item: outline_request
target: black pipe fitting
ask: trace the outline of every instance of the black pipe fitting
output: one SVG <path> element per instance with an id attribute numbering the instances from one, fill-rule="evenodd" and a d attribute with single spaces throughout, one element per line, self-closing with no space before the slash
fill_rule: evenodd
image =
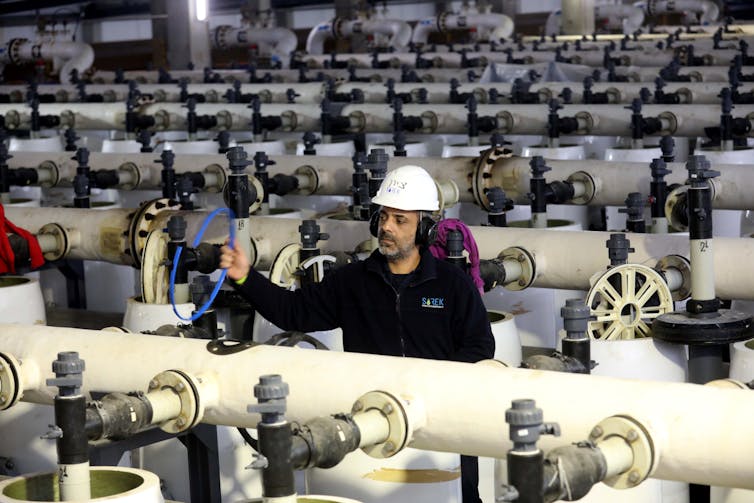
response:
<path id="1" fill-rule="evenodd" d="M 7 147 L 4 141 L 0 140 L 0 194 L 9 192 L 11 183 L 11 171 L 7 163 L 7 160 L 13 157 L 8 152 Z M 36 170 L 33 170 L 35 174 L 36 176 Z"/>
<path id="2" fill-rule="evenodd" d="M 406 144 L 406 139 L 404 131 L 398 131 L 393 134 L 393 143 L 394 147 L 393 154 L 394 157 L 407 157 L 407 152 L 405 148 Z"/>
<path id="3" fill-rule="evenodd" d="M 150 427 L 153 415 L 152 405 L 142 392 L 129 394 L 119 393 L 109 393 L 99 400 L 87 403 L 86 414 L 86 433 L 89 441 L 105 439 L 116 440 L 126 439 Z"/>
<path id="4" fill-rule="evenodd" d="M 467 270 L 468 266 L 467 260 L 463 253 L 464 251 L 464 240 L 463 235 L 460 231 L 454 230 L 449 230 L 446 237 L 445 250 L 446 248 L 446 256 L 445 261 L 465 271 Z"/>
<path id="5" fill-rule="evenodd" d="M 637 140 L 643 139 L 644 135 L 652 135 L 662 130 L 662 124 L 660 119 L 651 117 L 649 118 L 644 118 L 641 112 L 642 110 L 642 102 L 640 98 L 635 98 L 630 106 L 626 106 L 625 108 L 632 111 L 631 120 L 632 139 Z"/>
<path id="6" fill-rule="evenodd" d="M 231 172 L 227 180 L 225 199 L 228 206 L 233 212 L 236 219 L 243 219 L 249 217 L 249 208 L 251 204 L 259 196 L 251 188 L 245 171 L 245 167 L 253 163 L 247 160 L 247 153 L 239 146 L 229 148 L 226 154 Z"/>
<path id="7" fill-rule="evenodd" d="M 7 186 L 28 186 L 37 184 L 39 180 L 37 170 L 33 168 L 16 168 L 7 170 Z M 4 190 L 4 192 L 8 192 L 9 190 Z"/>
<path id="8" fill-rule="evenodd" d="M 374 198 L 382 183 L 386 175 L 389 156 L 384 149 L 372 149 L 366 159 L 365 168 L 369 170 L 370 174 L 369 183 L 369 199 Z"/>
<path id="9" fill-rule="evenodd" d="M 484 284 L 483 288 L 486 293 L 499 285 L 504 284 L 506 277 L 505 269 L 502 261 L 495 259 L 488 260 L 484 259 L 481 259 L 479 264 L 480 274 Z"/>
<path id="10" fill-rule="evenodd" d="M 192 177 L 182 175 L 177 178 L 176 185 L 176 194 L 181 210 L 194 210 L 194 205 L 191 196 L 200 190 L 194 186 Z"/>
<path id="11" fill-rule="evenodd" d="M 74 207 L 79 208 L 90 208 L 90 166 L 88 165 L 89 157 L 89 152 L 87 148 L 83 147 L 77 150 L 75 155 L 72 159 L 77 161 L 77 165 L 76 174 L 73 179 L 74 197 Z"/>
<path id="12" fill-rule="evenodd" d="M 303 155 L 316 155 L 316 149 L 314 148 L 315 144 L 322 142 L 312 131 L 308 131 L 304 133 L 302 140 L 304 145 Z"/>
<path id="13" fill-rule="evenodd" d="M 594 365 L 591 360 L 590 347 L 590 339 L 587 333 L 588 328 L 588 324 L 591 318 L 591 309 L 580 299 L 567 299 L 565 305 L 561 309 L 561 316 L 563 319 L 566 336 L 561 342 L 563 356 L 568 359 L 573 359 L 580 363 L 580 369 L 572 370 L 573 372 L 589 374 Z"/>
<path id="14" fill-rule="evenodd" d="M 385 102 L 389 104 L 393 103 L 394 99 L 399 98 L 401 99 L 403 103 L 411 103 L 413 100 L 411 93 L 402 92 L 397 94 L 395 91 L 395 79 L 390 78 L 385 82 L 386 90 L 386 98 Z"/>
<path id="15" fill-rule="evenodd" d="M 366 158 L 366 154 L 362 152 L 355 152 L 352 158 L 353 169 L 351 190 L 352 194 L 352 201 L 351 214 L 355 220 L 368 220 L 369 216 L 369 199 L 368 176 L 365 170 Z"/>
<path id="16" fill-rule="evenodd" d="M 668 135 L 666 135 L 661 138 L 659 143 L 661 150 L 662 156 L 662 160 L 666 163 L 673 162 L 675 159 L 675 143 L 673 137 Z"/>
<path id="17" fill-rule="evenodd" d="M 330 99 L 324 98 L 320 104 L 321 112 L 320 116 L 321 128 L 321 133 L 323 137 L 346 132 L 350 126 L 350 119 L 347 117 L 339 116 L 333 117 L 330 110 Z"/>
<path id="18" fill-rule="evenodd" d="M 667 84 L 662 78 L 658 76 L 655 79 L 654 104 L 679 104 L 681 101 L 681 97 L 677 92 L 671 93 L 666 93 L 662 90 Z"/>
<path id="19" fill-rule="evenodd" d="M 510 101 L 514 104 L 540 104 L 540 98 L 539 93 L 534 92 L 530 92 L 531 82 L 525 82 L 522 78 L 517 78 L 512 82 Z"/>
<path id="20" fill-rule="evenodd" d="M 551 99 L 549 103 L 548 124 L 547 129 L 549 138 L 552 139 L 559 138 L 561 134 L 568 134 L 578 130 L 579 128 L 578 119 L 575 117 L 568 117 L 560 118 L 558 115 L 558 110 L 562 108 L 558 99 Z"/>
<path id="21" fill-rule="evenodd" d="M 222 130 L 217 134 L 216 140 L 218 143 L 218 154 L 225 154 L 230 147 L 230 132 L 226 130 Z"/>
<path id="22" fill-rule="evenodd" d="M 259 452 L 267 461 L 262 478 L 263 496 L 270 498 L 292 496 L 295 492 L 295 485 L 291 455 L 292 449 L 292 431 L 290 423 L 284 417 L 288 392 L 288 385 L 284 383 L 279 375 L 262 375 L 258 384 L 254 386 L 254 395 L 258 400 L 258 404 L 247 407 L 249 412 L 259 412 L 262 420 L 257 424 Z"/>
<path id="23" fill-rule="evenodd" d="M 544 503 L 544 475 L 543 464 L 544 456 L 541 450 L 536 445 L 540 436 L 545 434 L 560 435 L 559 428 L 556 424 L 544 423 L 542 410 L 536 407 L 534 400 L 526 399 L 512 400 L 512 407 L 506 410 L 505 417 L 506 421 L 509 425 L 509 436 L 513 444 L 513 448 L 507 452 L 508 472 L 508 484 L 519 496 L 514 500 L 520 503 Z"/>
<path id="24" fill-rule="evenodd" d="M 269 181 L 269 174 L 267 170 L 268 166 L 276 164 L 276 162 L 268 158 L 265 152 L 255 152 L 254 159 L 255 170 L 254 175 L 261 183 L 265 189 L 265 193 L 263 197 L 263 203 L 269 203 L 269 193 L 268 188 L 270 184 Z"/>
<path id="25" fill-rule="evenodd" d="M 393 112 L 393 133 L 406 130 L 412 132 L 422 128 L 423 126 L 423 121 L 421 117 L 415 116 L 404 116 L 402 112 L 403 103 L 400 98 L 395 98 L 392 103 Z"/>
<path id="26" fill-rule="evenodd" d="M 153 148 L 151 146 L 151 137 L 153 133 L 147 129 L 143 129 L 138 132 L 137 138 L 137 142 L 141 144 L 140 153 L 149 153 L 153 152 Z"/>
<path id="27" fill-rule="evenodd" d="M 343 414 L 327 418 L 316 418 L 294 429 L 291 455 L 293 466 L 297 471 L 313 467 L 328 468 L 336 466 L 349 453 L 357 449 L 361 440 L 361 433 L 350 415 Z"/>
<path id="28" fill-rule="evenodd" d="M 626 228 L 628 232 L 641 233 L 646 233 L 646 224 L 644 218 L 644 208 L 646 201 L 640 192 L 630 192 L 625 201 L 626 207 L 617 209 L 619 213 L 624 213 L 627 215 Z"/>
<path id="29" fill-rule="evenodd" d="M 173 200 L 176 200 L 176 174 L 173 167 L 175 160 L 175 154 L 170 150 L 163 150 L 160 159 L 155 160 L 155 162 L 160 162 L 163 167 L 161 171 L 161 188 L 163 197 Z"/>
<path id="30" fill-rule="evenodd" d="M 529 197 L 531 201 L 531 210 L 532 214 L 537 213 L 546 213 L 547 208 L 546 185 L 544 174 L 553 168 L 546 166 L 544 158 L 540 156 L 533 156 L 530 162 L 531 172 Z"/>
<path id="31" fill-rule="evenodd" d="M 605 478 L 607 471 L 607 465 L 604 455 L 599 448 L 588 442 L 581 442 L 576 444 L 556 448 L 549 452 L 544 460 L 543 468 L 545 485 L 543 502 L 550 503 L 560 500 L 573 501 L 583 498 L 591 489 L 595 485 Z"/>
<path id="32" fill-rule="evenodd" d="M 100 189 L 106 189 L 118 186 L 120 182 L 118 170 L 113 169 L 111 170 L 106 170 L 90 171 L 89 176 L 91 186 Z"/>
<path id="33" fill-rule="evenodd" d="M 505 193 L 501 187 L 493 187 L 485 190 L 485 194 L 488 200 L 489 211 L 488 212 L 488 225 L 496 227 L 507 227 L 507 221 L 506 212 L 512 210 L 514 207 L 514 201 L 507 197 Z"/>
<path id="34" fill-rule="evenodd" d="M 449 85 L 450 85 L 449 98 L 450 103 L 457 104 L 463 104 L 468 103 L 469 98 L 474 97 L 473 93 L 466 92 L 461 94 L 458 90 L 461 84 L 456 78 L 451 78 Z"/>
<path id="35" fill-rule="evenodd" d="M 652 218 L 662 218 L 665 216 L 664 209 L 668 191 L 668 187 L 664 177 L 672 172 L 666 166 L 666 162 L 662 159 L 653 159 L 650 165 L 651 173 L 650 191 L 651 213 Z M 671 137 L 662 137 L 664 139 Z"/>
<path id="36" fill-rule="evenodd" d="M 613 267 L 626 264 L 629 253 L 633 253 L 635 249 L 630 247 L 630 242 L 623 233 L 613 233 L 606 242 L 606 246 L 608 250 L 608 254 L 610 261 L 610 266 Z"/>
<path id="37" fill-rule="evenodd" d="M 720 175 L 719 171 L 710 170 L 710 164 L 704 156 L 691 155 L 686 165 L 688 173 L 688 181 L 687 202 L 689 210 L 689 236 L 691 240 L 704 240 L 712 238 L 712 195 L 709 180 Z"/>
<path id="38" fill-rule="evenodd" d="M 88 462 L 88 442 L 85 428 L 86 420 L 86 398 L 81 391 L 85 362 L 80 359 L 77 351 L 59 352 L 56 360 L 52 362 L 52 370 L 55 374 L 55 378 L 46 379 L 47 386 L 58 386 L 58 393 L 54 399 L 55 423 L 58 429 L 49 434 L 49 438 L 57 438 L 58 463 L 63 465 L 72 464 L 79 464 Z"/>
<path id="39" fill-rule="evenodd" d="M 77 135 L 74 129 L 70 128 L 67 128 L 64 133 L 65 145 L 64 151 L 76 152 L 77 148 L 76 141 L 80 139 Z"/>
<path id="40" fill-rule="evenodd" d="M 167 231 L 169 239 L 168 244 L 168 256 L 171 262 L 171 268 L 175 259 L 176 251 L 178 247 L 186 248 L 186 241 L 185 239 L 187 224 L 184 218 L 179 215 L 175 215 L 170 217 L 167 223 Z M 175 267 L 176 272 L 175 277 L 175 284 L 188 284 L 188 273 L 190 269 L 187 258 L 182 253 L 182 259 L 179 264 Z"/>
<path id="41" fill-rule="evenodd" d="M 282 126 L 282 118 L 279 116 L 263 116 L 261 113 L 261 102 L 258 96 L 252 99 L 251 104 L 247 107 L 252 109 L 252 119 L 250 124 L 252 127 L 252 133 L 256 136 L 262 135 L 264 131 L 272 131 Z"/>

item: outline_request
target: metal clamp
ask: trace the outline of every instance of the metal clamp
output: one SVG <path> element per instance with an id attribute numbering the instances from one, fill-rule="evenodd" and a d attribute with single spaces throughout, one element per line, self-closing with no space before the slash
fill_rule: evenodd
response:
<path id="1" fill-rule="evenodd" d="M 405 447 L 409 438 L 409 427 L 406 412 L 401 401 L 387 392 L 379 391 L 371 391 L 361 396 L 353 405 L 351 414 L 366 412 L 372 409 L 379 410 L 386 419 L 389 426 L 389 436 L 383 443 L 362 447 L 363 451 L 368 455 L 375 458 L 387 458 L 393 456 Z"/>
<path id="2" fill-rule="evenodd" d="M 623 439 L 631 449 L 633 454 L 633 462 L 630 468 L 621 474 L 602 480 L 605 484 L 616 489 L 624 489 L 635 487 L 647 478 L 654 468 L 655 454 L 651 437 L 644 427 L 636 420 L 628 416 L 617 415 L 606 418 L 593 428 L 590 434 L 590 439 L 598 448 L 600 443 L 613 436 L 617 436 Z"/>

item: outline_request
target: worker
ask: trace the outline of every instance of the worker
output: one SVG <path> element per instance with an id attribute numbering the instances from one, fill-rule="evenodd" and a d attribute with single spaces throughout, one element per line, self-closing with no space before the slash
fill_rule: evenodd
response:
<path id="1" fill-rule="evenodd" d="M 344 351 L 385 355 L 459 361 L 472 363 L 493 357 L 495 345 L 487 315 L 480 294 L 469 275 L 456 266 L 436 259 L 428 249 L 436 229 L 431 213 L 439 209 L 437 189 L 432 177 L 421 167 L 409 165 L 395 169 L 387 174 L 372 202 L 380 207 L 370 221 L 370 231 L 378 238 L 378 248 L 365 260 L 349 264 L 328 273 L 320 283 L 308 284 L 298 290 L 290 291 L 273 284 L 252 267 L 239 245 L 222 247 L 220 266 L 226 269 L 232 284 L 262 316 L 282 329 L 309 332 L 342 328 Z M 477 457 L 461 456 L 463 503 L 479 503 Z"/>

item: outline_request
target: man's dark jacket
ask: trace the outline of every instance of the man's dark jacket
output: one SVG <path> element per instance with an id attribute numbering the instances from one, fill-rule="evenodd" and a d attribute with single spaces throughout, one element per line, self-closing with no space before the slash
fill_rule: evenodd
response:
<path id="1" fill-rule="evenodd" d="M 377 249 L 366 260 L 346 265 L 327 274 L 322 282 L 305 286 L 300 290 L 288 291 L 273 284 L 253 269 L 242 286 L 234 285 L 265 318 L 282 329 L 306 332 L 342 328 L 344 351 L 388 355 L 472 362 L 493 357 L 495 346 L 486 311 L 479 294 L 470 277 L 456 266 L 437 260 L 426 249 L 421 252 L 420 264 L 400 293 L 392 286 L 386 260 Z"/>

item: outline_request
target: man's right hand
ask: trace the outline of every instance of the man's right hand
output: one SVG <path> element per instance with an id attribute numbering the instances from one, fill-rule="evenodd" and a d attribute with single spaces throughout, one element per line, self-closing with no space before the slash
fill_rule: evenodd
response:
<path id="1" fill-rule="evenodd" d="M 221 247 L 220 267 L 227 270 L 227 276 L 231 279 L 235 281 L 241 280 L 249 274 L 250 268 L 250 264 L 248 259 L 241 248 L 235 242 L 233 249 L 229 245 L 227 240 L 225 245 Z"/>

